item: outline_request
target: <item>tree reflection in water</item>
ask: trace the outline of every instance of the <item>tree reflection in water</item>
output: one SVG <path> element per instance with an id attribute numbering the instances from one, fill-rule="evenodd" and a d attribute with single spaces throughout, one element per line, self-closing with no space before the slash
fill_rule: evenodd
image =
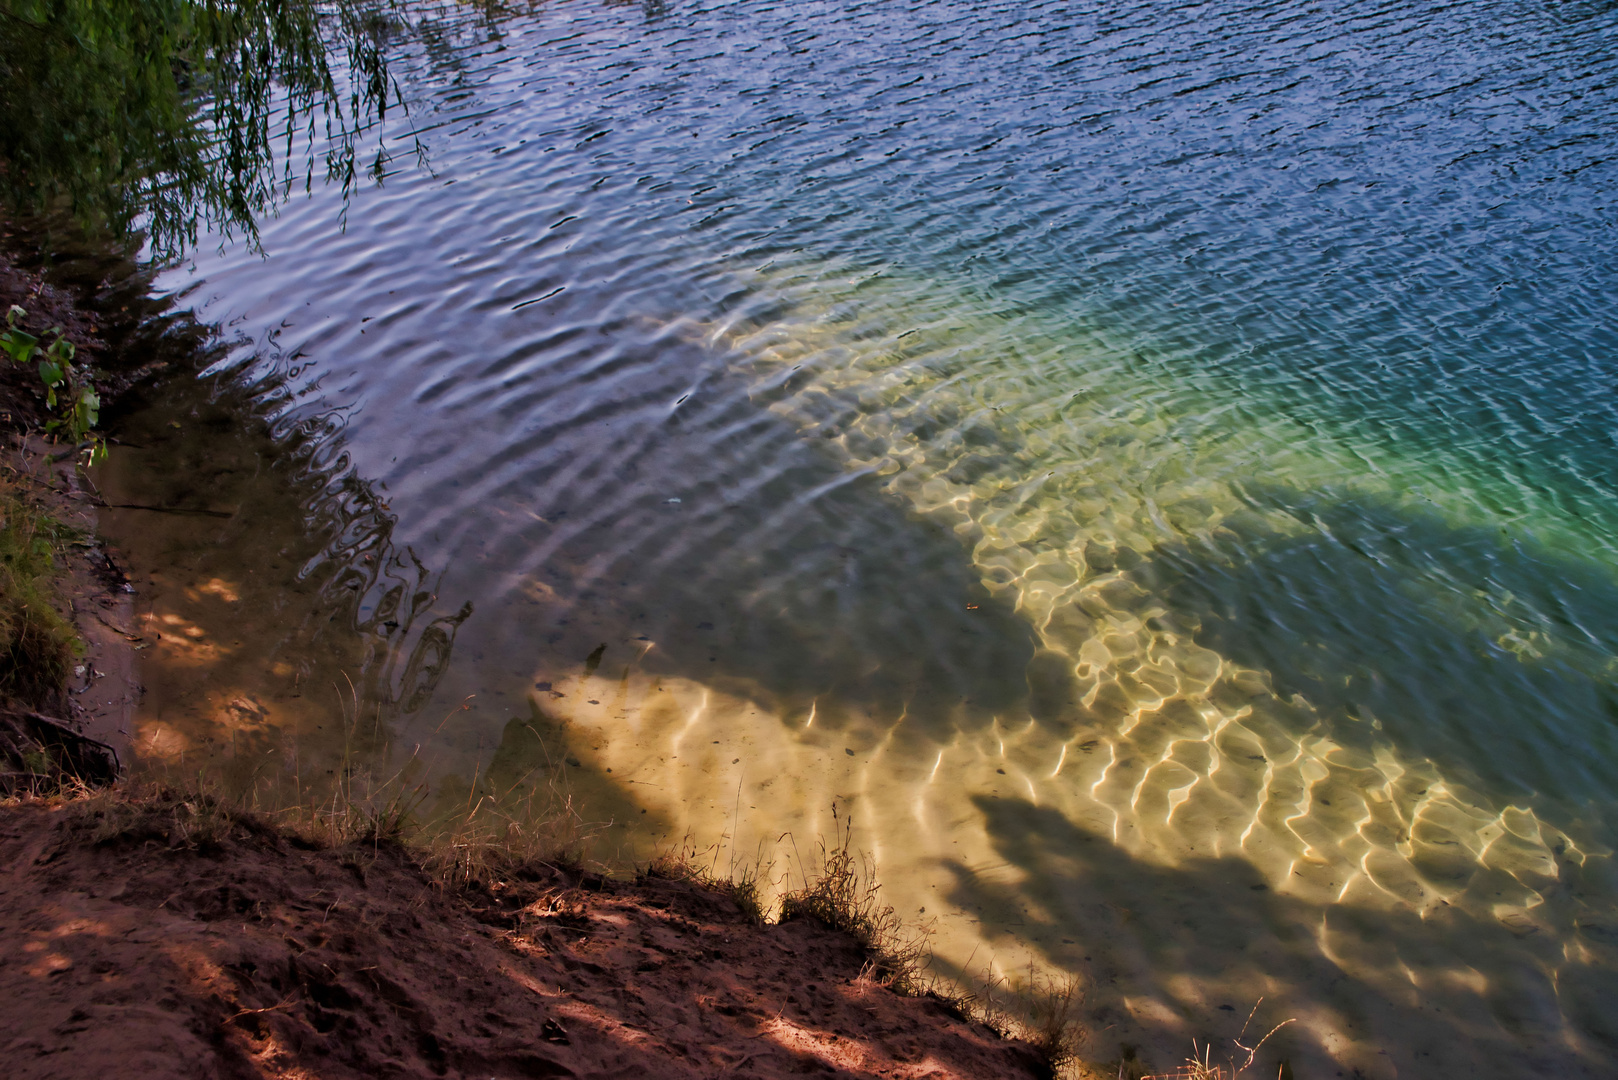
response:
<path id="1" fill-rule="evenodd" d="M 380 181 L 389 158 L 378 136 L 390 103 L 403 104 L 388 72 L 386 46 L 393 23 L 392 4 L 287 0 L 0 0 L 0 197 L 19 212 L 70 211 L 83 229 L 120 238 L 143 231 L 152 257 L 166 261 L 197 240 L 200 228 L 257 243 L 256 220 L 299 185 L 313 187 L 318 161 L 326 179 L 351 194 L 362 168 Z"/>

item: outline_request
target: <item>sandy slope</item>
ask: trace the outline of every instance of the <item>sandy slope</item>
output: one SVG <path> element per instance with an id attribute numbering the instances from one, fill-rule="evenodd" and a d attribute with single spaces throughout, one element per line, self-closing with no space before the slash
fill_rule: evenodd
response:
<path id="1" fill-rule="evenodd" d="M 311 849 L 252 821 L 234 823 L 216 842 L 184 841 L 173 806 L 130 812 L 113 841 L 96 842 L 97 820 L 80 805 L 52 809 L 37 804 L 0 808 L 0 1057 L 11 1080 L 72 1077 L 771 1077 L 809 1073 L 866 1077 L 1013 1077 L 1041 1075 L 1039 1059 L 1029 1048 L 953 1018 L 933 1000 L 902 998 L 862 980 L 859 946 L 810 920 L 765 927 L 751 924 L 731 900 L 676 881 L 627 882 L 553 872 L 481 892 L 449 892 L 431 883 L 402 851 L 386 846 Z"/>

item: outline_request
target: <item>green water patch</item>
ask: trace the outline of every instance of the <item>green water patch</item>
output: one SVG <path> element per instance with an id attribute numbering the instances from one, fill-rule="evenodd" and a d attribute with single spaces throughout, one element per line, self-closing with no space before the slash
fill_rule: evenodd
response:
<path id="1" fill-rule="evenodd" d="M 1096 636 L 1097 619 L 1073 608 L 1080 593 L 1110 592 L 1112 603 L 1173 624 L 1226 658 L 1268 672 L 1287 695 L 1302 693 L 1349 731 L 1379 729 L 1437 750 L 1429 735 L 1448 730 L 1441 757 L 1523 758 L 1511 739 L 1537 740 L 1538 769 L 1509 786 L 1547 791 L 1578 746 L 1610 761 L 1618 628 L 1611 616 L 1618 578 L 1599 516 L 1559 513 L 1557 493 L 1546 493 L 1532 512 L 1501 512 L 1488 483 L 1440 454 L 1393 461 L 1385 448 L 1311 430 L 1271 408 L 1264 395 L 1200 380 L 1188 387 L 1174 366 L 1109 343 L 1116 332 L 1001 311 L 893 273 L 819 271 L 767 280 L 796 305 L 790 318 L 726 337 L 761 380 L 760 394 L 854 470 L 871 470 L 922 514 L 949 525 L 967 546 L 990 592 L 1014 591 L 1020 609 L 1047 634 L 1082 641 Z M 1586 775 L 1577 790 L 1595 795 L 1596 778 Z"/>
<path id="2" fill-rule="evenodd" d="M 1331 755 L 1398 759 L 1401 773 L 1427 761 L 1468 793 L 1459 800 L 1492 821 L 1504 799 L 1600 800 L 1600 777 L 1613 760 L 1615 579 L 1592 521 L 1540 509 L 1530 522 L 1502 520 L 1452 459 L 1394 461 L 1277 415 L 1260 394 L 1209 393 L 1138 351 L 1107 347 L 1109 333 L 1001 309 L 887 271 L 818 268 L 796 274 L 772 271 L 761 291 L 791 299 L 791 315 L 756 326 L 741 320 L 715 333 L 759 382 L 758 396 L 852 470 L 871 472 L 917 513 L 954 531 L 987 589 L 1037 628 L 1040 645 L 1027 669 L 1029 714 L 1065 746 L 1119 739 L 1108 784 L 1122 783 L 1149 727 L 1172 714 L 1203 733 L 1156 738 L 1135 771 L 1179 771 L 1165 810 L 1171 819 L 1204 777 L 1234 767 L 1218 739 L 1250 723 L 1319 751 L 1321 773 L 1299 789 L 1300 815 L 1340 816 L 1309 800 L 1306 789 L 1332 771 Z M 1206 746 L 1178 764 L 1171 760 L 1186 737 Z M 1117 794 L 1138 809 L 1139 775 Z"/>
<path id="3" fill-rule="evenodd" d="M 932 468 L 968 485 L 985 478 L 997 494 L 1054 478 L 1057 489 L 1085 478 L 1137 498 L 1150 494 L 1154 506 L 1125 529 L 1145 543 L 1194 531 L 1239 504 L 1262 511 L 1268 508 L 1227 488 L 1254 479 L 1310 490 L 1382 494 L 1464 525 L 1492 525 L 1530 545 L 1618 567 L 1610 510 L 1581 502 L 1579 493 L 1552 488 L 1506 450 L 1484 468 L 1470 446 L 1447 449 L 1426 441 L 1401 450 L 1375 431 L 1339 430 L 1234 364 L 1193 367 L 1185 347 L 1154 351 L 1152 335 L 1133 335 L 1110 313 L 1040 311 L 972 292 L 951 293 L 948 281 L 921 279 L 893 267 L 774 267 L 759 273 L 759 288 L 774 302 L 794 305 L 791 317 L 753 330 L 737 319 L 742 351 L 768 367 L 766 394 L 789 394 L 805 420 L 840 421 L 845 413 L 886 413 L 893 426 L 874 420 L 849 433 L 855 460 L 875 460 L 864 440 L 891 432 L 912 442 Z M 985 429 L 1013 439 L 1016 461 L 986 452 Z"/>

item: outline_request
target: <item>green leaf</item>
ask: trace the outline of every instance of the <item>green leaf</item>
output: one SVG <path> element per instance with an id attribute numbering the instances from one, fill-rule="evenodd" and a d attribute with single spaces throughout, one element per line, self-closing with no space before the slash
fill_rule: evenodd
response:
<path id="1" fill-rule="evenodd" d="M 91 389 L 87 387 L 81 392 L 77 409 L 81 422 L 82 431 L 77 434 L 81 435 L 97 424 L 99 416 L 99 396 Z"/>
<path id="2" fill-rule="evenodd" d="M 48 387 L 53 388 L 61 383 L 64 378 L 64 370 L 63 366 L 48 359 L 42 359 L 39 363 L 39 371 L 41 379 Z M 54 404 L 54 394 L 51 394 L 52 404 Z"/>
<path id="3" fill-rule="evenodd" d="M 19 363 L 26 363 L 33 353 L 38 339 L 34 336 L 13 328 L 4 334 L 0 334 L 0 346 Z"/>

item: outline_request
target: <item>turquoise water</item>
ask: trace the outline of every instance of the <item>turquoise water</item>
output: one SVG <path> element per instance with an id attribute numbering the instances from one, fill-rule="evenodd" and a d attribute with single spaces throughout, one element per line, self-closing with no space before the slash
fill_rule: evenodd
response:
<path id="1" fill-rule="evenodd" d="M 1262 994 L 1296 1023 L 1270 1047 L 1300 1075 L 1618 1075 L 1618 877 L 1611 866 L 1618 739 L 1618 415 L 1614 8 L 1598 4 L 1236 6 L 737 4 L 407 9 L 394 33 L 409 120 L 388 130 L 397 170 L 346 208 L 330 190 L 290 204 L 262 229 L 266 256 L 206 246 L 160 283 L 221 333 L 213 375 L 255 384 L 276 431 L 310 440 L 332 486 L 305 499 L 313 553 L 301 572 L 355 641 L 359 681 L 387 723 L 377 768 L 422 761 L 444 791 L 537 781 L 565 758 L 583 806 L 621 823 L 628 852 L 689 828 L 747 850 L 760 838 L 827 830 L 832 799 L 850 804 L 900 909 L 937 918 L 940 969 L 1014 968 L 1028 957 L 1086 980 L 1097 1062 L 1132 1054 L 1162 1070 Z M 246 694 L 257 738 L 306 723 L 274 687 L 222 684 L 200 705 L 148 704 L 151 745 L 234 746 Z M 278 643 L 289 681 L 329 645 Z M 337 495 L 342 475 L 376 493 L 361 514 Z"/>

